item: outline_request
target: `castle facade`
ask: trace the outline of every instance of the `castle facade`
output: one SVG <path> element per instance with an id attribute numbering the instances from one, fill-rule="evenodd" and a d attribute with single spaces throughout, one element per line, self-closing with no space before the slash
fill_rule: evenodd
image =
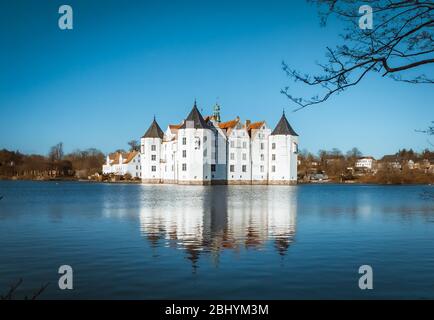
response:
<path id="1" fill-rule="evenodd" d="M 199 111 L 195 102 L 193 107 L 186 119 L 179 124 L 169 126 L 164 133 L 155 119 L 141 139 L 140 155 L 141 167 L 141 178 L 143 183 L 195 184 L 199 185 L 222 184 L 295 184 L 297 180 L 297 168 L 298 136 L 290 125 L 284 113 L 274 129 L 270 129 L 265 121 L 253 122 L 248 121 L 243 122 L 238 118 L 225 122 L 220 121 L 220 107 L 216 105 L 212 116 L 203 117 Z"/>

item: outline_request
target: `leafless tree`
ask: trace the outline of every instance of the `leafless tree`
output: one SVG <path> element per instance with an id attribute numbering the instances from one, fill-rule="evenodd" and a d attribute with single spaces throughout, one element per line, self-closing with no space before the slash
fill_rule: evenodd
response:
<path id="1" fill-rule="evenodd" d="M 140 143 L 136 140 L 132 140 L 128 142 L 128 144 L 130 147 L 130 151 L 139 151 L 140 149 Z"/>
<path id="2" fill-rule="evenodd" d="M 49 155 L 49 157 L 50 161 L 55 162 L 53 161 L 58 161 L 62 160 L 64 154 L 63 149 L 63 144 L 64 143 L 60 142 L 54 146 L 50 148 Z"/>
<path id="3" fill-rule="evenodd" d="M 23 282 L 24 281 L 21 277 L 17 282 L 12 284 L 9 289 L 7 293 L 3 295 L 0 295 L 0 300 L 14 300 L 15 298 L 16 292 Z M 46 289 L 48 287 L 49 283 L 47 283 L 43 285 L 30 296 L 26 296 L 25 295 L 24 300 L 36 300 Z"/>
<path id="4" fill-rule="evenodd" d="M 427 127 L 429 128 L 422 130 L 416 130 L 416 132 L 427 134 L 427 135 L 432 136 L 434 135 L 434 121 L 432 121 L 430 126 Z M 431 146 L 434 146 L 434 145 L 429 139 L 428 142 Z"/>
<path id="5" fill-rule="evenodd" d="M 368 73 L 378 73 L 396 80 L 416 84 L 434 84 L 434 79 L 424 74 L 424 67 L 434 62 L 434 43 L 433 38 L 434 16 L 434 0 L 409 0 L 405 1 L 379 0 L 365 0 L 361 1 L 347 0 L 306 0 L 318 6 L 321 24 L 325 25 L 329 16 L 335 16 L 344 21 L 346 27 L 341 35 L 343 43 L 335 47 L 326 49 L 326 62 L 318 64 L 321 71 L 318 75 L 312 75 L 301 73 L 283 61 L 283 69 L 292 81 L 305 83 L 310 86 L 318 87 L 320 93 L 310 98 L 294 97 L 289 86 L 281 90 L 297 106 L 296 110 L 326 101 L 332 95 L 340 93 L 357 84 L 365 78 Z M 359 19 L 361 15 L 358 11 L 361 5 L 368 5 L 372 7 L 374 24 L 372 29 L 362 30 L 359 26 Z M 412 76 L 413 72 L 418 73 Z"/>
<path id="6" fill-rule="evenodd" d="M 434 121 L 432 121 L 430 126 L 428 126 L 428 128 L 424 130 L 422 130 L 419 132 L 425 133 L 429 135 L 434 135 Z"/>

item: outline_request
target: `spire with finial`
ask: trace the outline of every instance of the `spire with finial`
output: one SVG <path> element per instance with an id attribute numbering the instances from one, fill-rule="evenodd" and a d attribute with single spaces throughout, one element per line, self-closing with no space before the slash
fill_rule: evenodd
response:
<path id="1" fill-rule="evenodd" d="M 221 122 L 220 111 L 220 107 L 218 103 L 217 101 L 213 109 L 213 116 L 215 121 L 219 123 Z"/>

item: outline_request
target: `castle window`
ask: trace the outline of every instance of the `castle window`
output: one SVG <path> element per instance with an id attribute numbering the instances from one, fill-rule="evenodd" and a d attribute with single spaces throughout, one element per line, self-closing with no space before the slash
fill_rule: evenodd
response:
<path id="1" fill-rule="evenodd" d="M 272 143 L 272 149 L 276 149 L 276 144 L 274 143 Z"/>
<path id="2" fill-rule="evenodd" d="M 272 161 L 275 161 L 276 159 L 276 155 L 274 154 L 272 154 Z"/>
<path id="3" fill-rule="evenodd" d="M 199 137 L 195 137 L 194 140 L 195 149 L 200 149 L 200 139 Z"/>
<path id="4" fill-rule="evenodd" d="M 235 170 L 234 169 L 234 165 L 230 165 L 230 172 L 234 172 Z"/>
<path id="5" fill-rule="evenodd" d="M 235 147 L 235 144 L 233 140 L 231 141 L 230 142 L 230 147 L 233 148 Z"/>
<path id="6" fill-rule="evenodd" d="M 156 161 L 156 155 L 151 155 L 151 161 Z"/>
<path id="7" fill-rule="evenodd" d="M 184 137 L 182 139 L 182 145 L 186 145 L 187 139 L 188 138 Z"/>
<path id="8" fill-rule="evenodd" d="M 293 152 L 297 154 L 298 152 L 298 144 L 294 142 L 293 145 Z"/>
<path id="9" fill-rule="evenodd" d="M 207 140 L 207 136 L 204 136 L 203 140 L 204 142 L 204 144 Z"/>
<path id="10" fill-rule="evenodd" d="M 212 165 L 211 166 L 211 171 L 214 172 L 216 171 L 216 165 L 214 164 Z"/>
<path id="11" fill-rule="evenodd" d="M 187 165 L 188 164 L 184 163 L 182 165 L 182 171 L 186 171 L 187 169 Z"/>
<path id="12" fill-rule="evenodd" d="M 264 157 L 265 159 L 264 154 L 261 154 L 260 156 L 260 160 L 263 161 L 264 161 Z"/>
<path id="13" fill-rule="evenodd" d="M 152 172 L 156 172 L 156 166 L 151 166 L 151 170 Z"/>
<path id="14" fill-rule="evenodd" d="M 246 149 L 247 148 L 247 144 L 244 140 L 243 144 L 243 148 Z"/>
<path id="15" fill-rule="evenodd" d="M 234 160 L 235 158 L 234 153 L 230 153 L 230 160 Z"/>
<path id="16" fill-rule="evenodd" d="M 151 145 L 151 151 L 156 151 L 156 145 Z"/>
<path id="17" fill-rule="evenodd" d="M 246 165 L 242 165 L 242 172 L 246 172 L 247 170 L 247 166 Z"/>
<path id="18" fill-rule="evenodd" d="M 275 166 L 273 165 L 271 169 L 272 169 L 272 172 L 275 172 Z"/>
<path id="19" fill-rule="evenodd" d="M 261 143 L 260 145 L 260 149 L 263 150 L 264 150 L 264 143 Z"/>
<path id="20" fill-rule="evenodd" d="M 264 167 L 262 164 L 260 167 L 260 172 L 264 172 Z"/>
<path id="21" fill-rule="evenodd" d="M 205 158 L 207 155 L 207 149 L 204 149 L 204 150 L 203 154 Z"/>
<path id="22" fill-rule="evenodd" d="M 247 157 L 246 153 L 243 153 L 242 156 L 242 160 L 246 160 L 246 155 Z"/>
<path id="23" fill-rule="evenodd" d="M 182 157 L 185 158 L 186 158 L 186 150 L 182 150 Z"/>

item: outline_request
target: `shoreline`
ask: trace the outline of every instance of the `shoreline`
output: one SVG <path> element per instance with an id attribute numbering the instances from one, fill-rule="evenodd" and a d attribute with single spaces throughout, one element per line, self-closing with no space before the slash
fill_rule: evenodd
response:
<path id="1" fill-rule="evenodd" d="M 94 180 L 90 179 L 68 178 L 48 178 L 44 179 L 36 178 L 38 179 L 22 178 L 10 178 L 0 177 L 0 181 L 22 181 L 45 182 L 73 182 L 111 184 L 133 184 L 156 185 L 180 185 L 184 186 L 183 184 L 169 183 L 144 183 L 140 180 Z M 428 183 L 382 183 L 368 182 L 350 181 L 342 182 L 332 181 L 310 182 L 305 182 L 301 181 L 296 184 L 292 184 L 291 186 L 298 185 L 369 185 L 376 186 L 374 185 L 383 186 L 410 186 L 414 185 L 425 186 L 434 186 L 434 184 Z M 250 186 L 257 184 L 241 184 L 239 185 Z M 235 184 L 219 184 L 222 185 L 237 185 Z M 267 184 L 260 184 L 263 185 L 269 185 Z"/>

